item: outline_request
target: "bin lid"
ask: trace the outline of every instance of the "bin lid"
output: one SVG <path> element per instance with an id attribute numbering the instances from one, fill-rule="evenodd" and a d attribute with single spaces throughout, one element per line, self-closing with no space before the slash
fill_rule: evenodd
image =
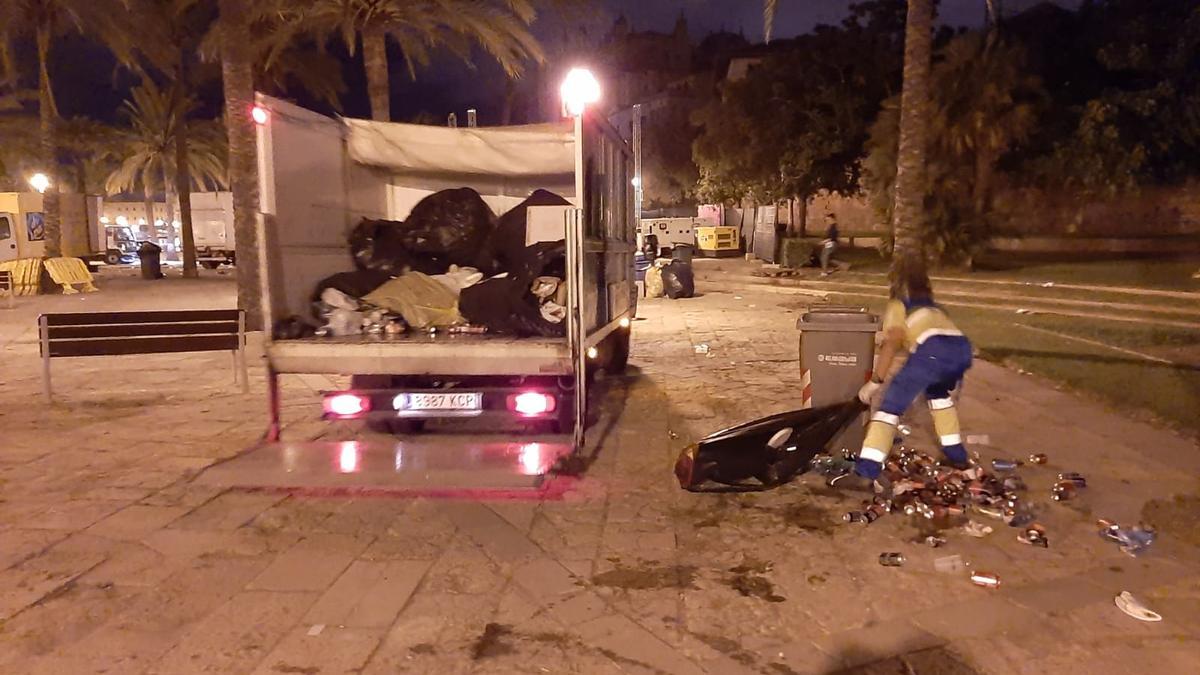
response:
<path id="1" fill-rule="evenodd" d="M 797 320 L 796 327 L 803 331 L 871 332 L 876 332 L 879 328 L 879 317 L 863 307 L 841 305 L 812 306 Z"/>

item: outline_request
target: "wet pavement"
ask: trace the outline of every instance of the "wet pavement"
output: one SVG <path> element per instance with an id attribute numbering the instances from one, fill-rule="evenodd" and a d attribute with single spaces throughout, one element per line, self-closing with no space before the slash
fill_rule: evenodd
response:
<path id="1" fill-rule="evenodd" d="M 862 498 L 836 493 L 811 476 L 766 493 L 696 495 L 679 490 L 670 469 L 680 447 L 708 433 L 747 419 L 799 406 L 794 303 L 807 297 L 743 285 L 728 291 L 712 273 L 695 299 L 642 301 L 628 376 L 608 379 L 586 473 L 535 499 L 498 495 L 321 494 L 235 489 L 197 476 L 255 443 L 266 426 L 261 367 L 252 369 L 252 394 L 240 394 L 227 353 L 63 360 L 55 363 L 57 403 L 43 405 L 33 325 L 37 312 L 228 306 L 234 301 L 229 279 L 167 280 L 152 295 L 138 279 L 103 283 L 98 295 L 18 299 L 17 310 L 0 309 L 0 672 L 27 673 L 428 673 L 809 673 L 853 669 L 861 673 L 1192 672 L 1200 647 L 1199 448 L 1194 440 L 1136 422 L 1023 375 L 981 362 L 970 373 L 961 406 L 965 434 L 988 436 L 973 446 L 986 460 L 1045 452 L 1049 462 L 1020 470 L 1051 543 L 1046 549 L 1017 542 L 1018 530 L 991 519 L 992 535 L 971 538 L 954 523 L 890 514 L 868 525 L 841 522 Z M 285 378 L 285 441 L 343 440 L 355 434 L 319 423 L 318 390 L 338 386 L 336 379 Z M 1137 559 L 1097 535 L 1095 521 L 1103 516 L 1130 525 L 1145 517 L 1159 526 L 1158 541 Z M 934 559 L 954 554 L 1003 580 L 998 590 L 973 586 L 966 575 L 935 572 Z M 1165 618 L 1161 623 L 1140 623 L 1115 608 L 1113 597 L 1128 590 Z M 1067 503 L 1049 499 L 1059 472 L 1086 474 L 1089 486 Z M 913 415 L 915 445 L 929 451 L 933 442 L 925 412 Z M 901 567 L 880 566 L 879 554 L 903 552 Z M 935 532 L 948 540 L 935 550 L 922 541 Z"/>

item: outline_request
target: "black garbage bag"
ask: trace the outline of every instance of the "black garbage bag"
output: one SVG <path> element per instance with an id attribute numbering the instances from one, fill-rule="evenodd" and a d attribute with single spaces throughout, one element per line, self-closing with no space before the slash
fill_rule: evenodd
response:
<path id="1" fill-rule="evenodd" d="M 787 482 L 807 468 L 813 457 L 822 451 L 852 423 L 856 422 L 866 408 L 857 398 L 844 403 L 777 414 L 717 432 L 684 449 L 676 462 L 675 473 L 681 487 L 691 491 L 756 490 L 768 489 Z"/>
<path id="2" fill-rule="evenodd" d="M 487 248 L 493 255 L 501 271 L 517 272 L 524 269 L 527 275 L 530 258 L 545 257 L 543 251 L 556 245 L 554 242 L 545 242 L 526 247 L 527 208 L 531 206 L 563 206 L 571 204 L 568 200 L 555 193 L 539 188 L 523 201 L 500 217 L 495 230 L 489 240 Z M 565 244 L 557 243 L 558 248 L 565 250 Z M 528 249 L 538 249 L 534 253 Z"/>
<path id="3" fill-rule="evenodd" d="M 364 219 L 350 233 L 348 241 L 354 264 L 359 270 L 380 272 L 390 276 L 398 276 L 414 267 L 414 258 L 405 247 L 401 239 L 401 233 L 404 223 L 399 221 Z M 435 274 L 444 272 L 448 268 L 449 262 L 441 270 L 431 272 L 423 269 L 417 270 Z M 427 264 L 437 264 L 430 261 L 421 261 Z"/>
<path id="4" fill-rule="evenodd" d="M 405 248 L 416 258 L 429 256 L 444 259 L 447 264 L 478 267 L 480 253 L 495 229 L 495 216 L 477 191 L 466 187 L 439 191 L 426 197 L 416 204 L 401 228 L 401 240 Z"/>
<path id="5" fill-rule="evenodd" d="M 566 321 L 550 322 L 542 317 L 537 299 L 531 294 L 528 281 L 509 275 L 505 277 L 488 279 L 462 290 L 459 299 L 459 311 L 470 324 L 486 326 L 491 333 L 514 335 L 525 337 L 533 336 L 560 337 L 566 334 Z"/>
<path id="6" fill-rule="evenodd" d="M 333 288 L 357 299 L 361 298 L 390 280 L 393 276 L 381 271 L 368 269 L 351 272 L 337 273 L 318 282 L 310 299 L 314 302 L 319 301 L 324 290 L 328 288 Z"/>
<path id="7" fill-rule="evenodd" d="M 662 268 L 662 278 L 665 293 L 669 299 L 691 298 L 695 293 L 695 288 L 693 268 L 688 262 L 676 260 Z"/>

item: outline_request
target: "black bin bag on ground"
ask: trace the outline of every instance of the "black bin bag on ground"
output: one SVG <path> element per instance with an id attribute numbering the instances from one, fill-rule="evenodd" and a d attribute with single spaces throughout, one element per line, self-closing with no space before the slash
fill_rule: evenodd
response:
<path id="1" fill-rule="evenodd" d="M 401 241 L 400 230 L 403 226 L 403 222 L 386 220 L 373 220 L 364 218 L 350 233 L 348 241 L 354 264 L 358 270 L 378 272 L 391 276 L 398 276 L 414 266 L 414 260 Z M 445 269 L 431 273 L 443 273 Z M 427 271 L 421 268 L 417 271 Z"/>
<path id="2" fill-rule="evenodd" d="M 692 266 L 684 261 L 676 260 L 662 268 L 662 279 L 665 293 L 669 299 L 692 298 L 695 292 L 694 275 Z"/>
<path id="3" fill-rule="evenodd" d="M 763 490 L 786 483 L 807 467 L 814 456 L 820 453 L 852 423 L 857 423 L 861 414 L 867 407 L 855 399 L 841 404 L 781 413 L 742 424 L 710 435 L 683 450 L 675 464 L 675 473 L 681 487 L 690 491 Z"/>

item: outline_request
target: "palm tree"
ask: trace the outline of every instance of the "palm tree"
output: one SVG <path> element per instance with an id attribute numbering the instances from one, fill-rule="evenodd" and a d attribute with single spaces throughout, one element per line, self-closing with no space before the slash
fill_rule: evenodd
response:
<path id="1" fill-rule="evenodd" d="M 247 329 L 258 330 L 263 328 L 258 269 L 259 265 L 257 228 L 258 198 L 256 143 L 256 133 L 250 113 L 254 104 L 254 54 L 251 28 L 253 17 L 251 10 L 243 0 L 218 0 L 219 15 L 215 28 L 221 61 L 228 149 L 229 182 L 233 200 L 238 282 L 238 307 L 246 311 Z"/>
<path id="2" fill-rule="evenodd" d="M 340 39 L 353 54 L 361 38 L 372 118 L 384 121 L 390 121 L 390 85 L 386 46 L 389 37 L 400 47 L 411 77 L 418 67 L 427 65 L 434 48 L 445 48 L 469 63 L 472 45 L 478 45 L 495 58 L 511 78 L 519 75 L 527 58 L 543 59 L 541 47 L 528 29 L 536 15 L 534 0 L 314 0 L 295 9 L 285 28 L 277 37 L 281 45 L 291 43 L 297 34 L 312 35 L 322 44 L 332 38 Z"/>
<path id="3" fill-rule="evenodd" d="M 905 50 L 900 111 L 895 200 L 892 223 L 894 246 L 891 273 L 891 293 L 893 297 L 903 295 L 905 280 L 914 277 L 927 279 L 927 263 L 924 244 L 924 202 L 929 98 L 929 79 L 932 45 L 932 0 L 908 0 L 905 36 Z"/>
<path id="4" fill-rule="evenodd" d="M 0 5 L 0 51 L 8 79 L 15 80 L 9 46 L 12 40 L 22 35 L 33 35 L 36 46 L 37 58 L 41 171 L 50 178 L 50 186 L 43 195 L 43 208 L 45 215 L 45 256 L 60 257 L 62 239 L 59 200 L 56 130 L 59 117 L 52 85 L 49 66 L 54 35 L 70 29 L 85 31 L 100 39 L 124 64 L 133 60 L 133 27 L 138 25 L 130 9 L 135 0 L 4 0 Z"/>
<path id="5" fill-rule="evenodd" d="M 172 177 L 182 175 L 190 177 L 181 189 L 189 195 L 194 183 L 205 186 L 219 186 L 224 183 L 225 171 L 224 160 L 225 146 L 219 126 L 213 123 L 187 123 L 187 114 L 192 106 L 191 99 L 182 99 L 162 90 L 149 79 L 131 92 L 131 97 L 122 108 L 131 125 L 126 141 L 124 159 L 105 183 L 107 193 L 129 192 L 140 186 L 147 205 L 147 223 L 153 227 L 154 221 L 152 202 L 155 188 L 160 182 L 170 203 Z M 178 137 L 190 135 L 191 139 L 181 160 L 178 154 Z M 190 249 L 193 267 L 195 263 L 194 246 L 185 241 L 185 253 Z M 178 130 L 182 124 L 191 128 L 187 133 Z"/>

